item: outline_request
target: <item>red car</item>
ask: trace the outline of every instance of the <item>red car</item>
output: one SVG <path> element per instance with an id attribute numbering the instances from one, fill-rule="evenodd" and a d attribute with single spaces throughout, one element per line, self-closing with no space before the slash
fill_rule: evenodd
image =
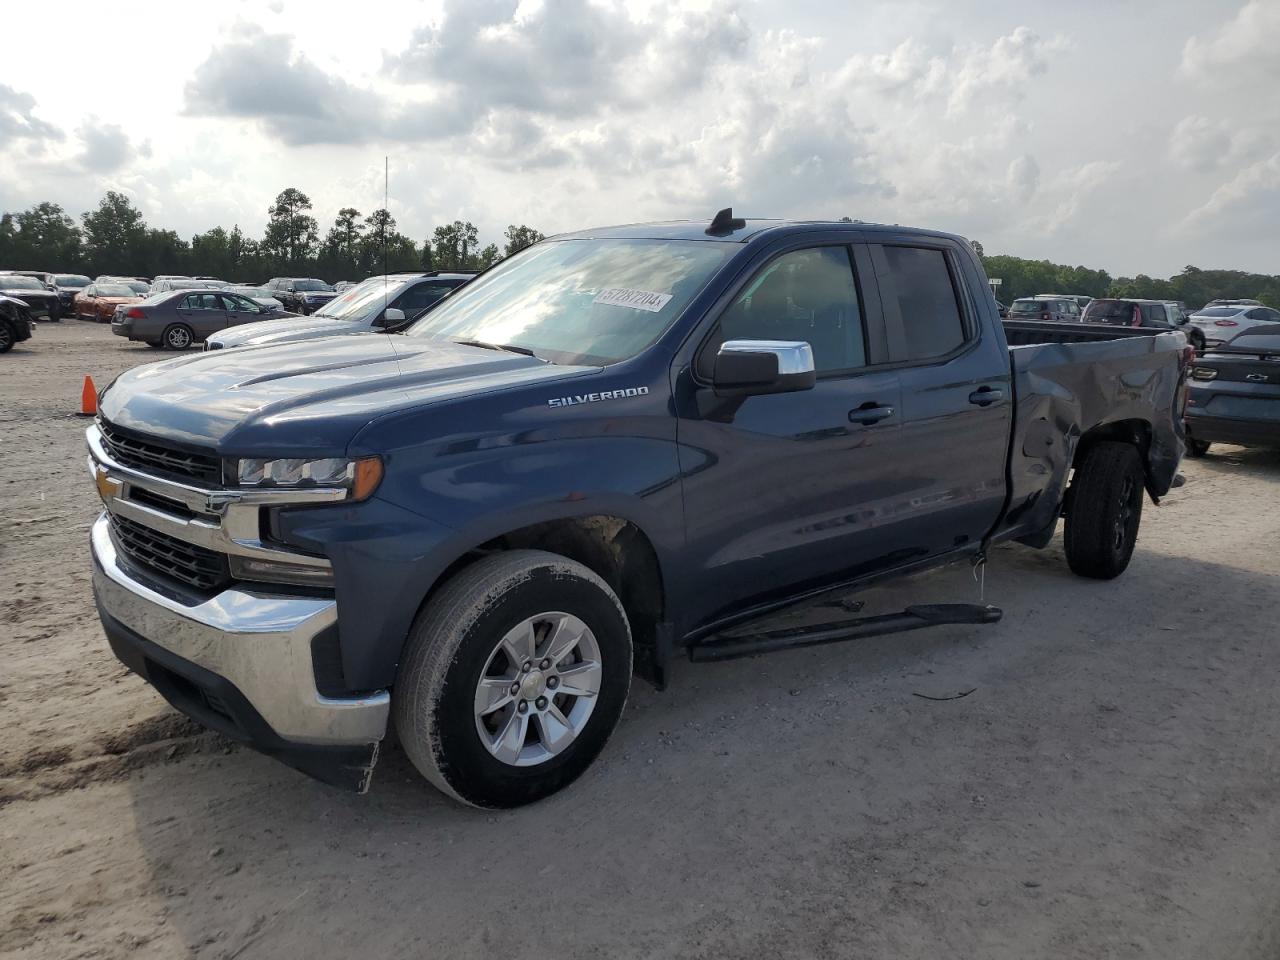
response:
<path id="1" fill-rule="evenodd" d="M 90 284 L 74 296 L 72 308 L 75 318 L 105 323 L 111 322 L 117 305 L 140 302 L 144 298 L 123 282 L 101 282 Z"/>

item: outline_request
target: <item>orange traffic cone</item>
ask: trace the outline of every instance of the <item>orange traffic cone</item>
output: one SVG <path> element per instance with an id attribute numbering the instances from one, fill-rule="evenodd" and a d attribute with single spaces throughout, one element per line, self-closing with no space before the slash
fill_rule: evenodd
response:
<path id="1" fill-rule="evenodd" d="M 88 417 L 97 415 L 97 393 L 91 376 L 85 376 L 82 390 L 81 407 L 78 415 Z"/>

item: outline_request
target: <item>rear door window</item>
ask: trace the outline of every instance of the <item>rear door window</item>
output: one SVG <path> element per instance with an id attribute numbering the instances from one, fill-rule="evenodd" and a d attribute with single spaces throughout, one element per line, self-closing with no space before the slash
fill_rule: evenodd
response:
<path id="1" fill-rule="evenodd" d="M 886 322 L 890 328 L 890 340 L 895 360 L 919 361 L 946 356 L 961 347 L 968 338 L 958 293 L 946 255 L 941 249 L 893 245 L 879 246 L 880 256 L 873 252 Z M 899 327 L 901 337 L 895 337 L 893 329 Z"/>

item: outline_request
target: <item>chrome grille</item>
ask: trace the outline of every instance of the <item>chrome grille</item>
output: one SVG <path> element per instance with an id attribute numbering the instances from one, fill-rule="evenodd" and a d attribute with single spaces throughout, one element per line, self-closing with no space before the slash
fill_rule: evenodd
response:
<path id="1" fill-rule="evenodd" d="M 231 578 L 227 559 L 224 555 L 177 539 L 126 518 L 112 514 L 109 520 L 118 546 L 127 556 L 144 567 L 203 591 L 214 591 L 230 582 Z"/>
<path id="2" fill-rule="evenodd" d="M 104 421 L 100 421 L 99 426 L 107 452 L 121 464 L 141 469 L 216 485 L 221 482 L 221 465 L 218 457 L 213 452 L 196 452 L 176 448 L 120 430 Z"/>

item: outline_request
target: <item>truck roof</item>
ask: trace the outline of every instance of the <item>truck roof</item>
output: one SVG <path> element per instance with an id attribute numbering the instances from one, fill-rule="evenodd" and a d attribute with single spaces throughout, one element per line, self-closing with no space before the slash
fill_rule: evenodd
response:
<path id="1" fill-rule="evenodd" d="M 702 220 L 677 220 L 607 226 L 555 235 L 554 240 L 595 238 L 632 239 L 696 240 L 745 243 L 758 237 L 782 233 L 827 231 L 844 228 L 866 232 L 887 232 L 944 238 L 964 241 L 960 237 L 940 231 L 894 225 L 868 223 L 859 221 L 821 220 L 746 219 L 736 221 L 731 229 L 711 234 L 707 231 L 712 222 L 709 218 Z"/>

